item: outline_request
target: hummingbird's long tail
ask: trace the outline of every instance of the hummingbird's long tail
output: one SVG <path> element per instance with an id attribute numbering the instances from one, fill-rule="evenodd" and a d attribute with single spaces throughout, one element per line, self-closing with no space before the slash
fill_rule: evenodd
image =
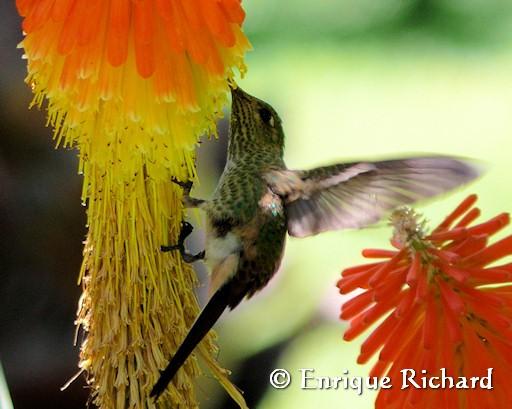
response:
<path id="1" fill-rule="evenodd" d="M 230 280 L 215 292 L 196 320 L 182 343 L 170 361 L 167 367 L 162 371 L 159 379 L 151 390 L 150 397 L 155 397 L 155 401 L 172 380 L 176 373 L 185 362 L 197 345 L 206 335 L 232 300 L 232 290 L 233 282 Z"/>

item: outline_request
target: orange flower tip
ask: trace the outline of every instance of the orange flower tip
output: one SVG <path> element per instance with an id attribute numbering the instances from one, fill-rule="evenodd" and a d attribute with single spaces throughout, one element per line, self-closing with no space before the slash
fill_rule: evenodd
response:
<path id="1" fill-rule="evenodd" d="M 343 336 L 343 340 L 348 342 L 354 339 L 355 337 L 348 333 L 348 332 L 349 331 L 345 332 Z"/>
<path id="2" fill-rule="evenodd" d="M 139 58 L 138 57 L 136 61 L 137 63 L 137 68 L 138 72 L 142 78 L 147 79 L 153 76 L 154 68 L 155 68 L 151 60 L 149 60 L 143 57 Z"/>
<path id="3" fill-rule="evenodd" d="M 354 314 L 350 311 L 344 311 L 342 310 L 339 316 L 341 320 L 347 321 L 348 320 L 352 318 L 353 318 Z"/>
<path id="4" fill-rule="evenodd" d="M 471 274 L 467 271 L 456 268 L 451 266 L 446 265 L 442 265 L 442 270 L 452 277 L 457 281 L 462 283 L 463 282 L 467 281 Z"/>
<path id="5" fill-rule="evenodd" d="M 354 297 L 350 300 L 343 304 L 341 308 L 342 319 L 350 319 L 357 315 L 363 311 L 367 308 L 374 302 L 373 297 L 373 293 L 370 291 L 366 291 Z"/>
<path id="6" fill-rule="evenodd" d="M 389 362 L 385 361 L 383 361 L 379 359 L 375 365 L 374 365 L 369 374 L 370 377 L 375 377 L 382 378 L 386 372 L 387 369 L 389 365 Z M 379 409 L 379 406 L 376 406 L 377 409 Z"/>
<path id="7" fill-rule="evenodd" d="M 398 250 L 402 249 L 403 245 L 397 240 L 395 238 L 391 238 L 390 241 L 391 246 Z"/>
<path id="8" fill-rule="evenodd" d="M 400 319 L 404 317 L 405 312 L 403 308 L 398 307 L 398 308 L 395 309 L 392 314 L 396 319 Z"/>
<path id="9" fill-rule="evenodd" d="M 427 251 L 433 255 L 449 263 L 453 263 L 460 259 L 461 257 L 456 253 L 446 250 L 440 250 L 433 248 L 429 248 Z"/>
<path id="10" fill-rule="evenodd" d="M 419 253 L 415 251 L 412 262 L 407 274 L 406 279 L 406 283 L 411 287 L 413 287 L 416 283 L 418 279 L 418 275 L 421 268 L 421 257 Z"/>
<path id="11" fill-rule="evenodd" d="M 479 271 L 473 271 L 471 274 L 471 278 L 476 280 L 477 282 L 480 278 L 482 284 L 489 283 L 489 284 L 498 283 L 507 283 L 512 281 L 512 273 L 506 270 L 502 269 L 482 269 Z"/>
<path id="12" fill-rule="evenodd" d="M 512 235 L 511 235 L 481 250 L 475 254 L 468 256 L 461 261 L 466 265 L 478 265 L 482 266 L 491 263 L 500 259 L 507 256 L 512 255 Z"/>
<path id="13" fill-rule="evenodd" d="M 479 302 L 483 303 L 498 309 L 502 308 L 505 304 L 505 300 L 501 297 L 497 295 L 493 295 L 470 287 L 464 287 L 464 291 L 469 295 Z"/>
<path id="14" fill-rule="evenodd" d="M 426 280 L 419 280 L 417 285 L 416 288 L 416 292 L 414 300 L 415 305 L 416 304 L 421 304 L 425 302 L 426 301 L 429 289 Z"/>
<path id="15" fill-rule="evenodd" d="M 380 264 L 381 263 L 372 263 L 368 264 L 360 265 L 344 269 L 341 273 L 343 277 L 347 277 L 347 276 L 365 271 L 367 271 L 376 266 Z"/>
<path id="16" fill-rule="evenodd" d="M 339 280 L 337 285 L 340 294 L 345 294 L 351 291 L 350 288 L 351 288 L 355 286 L 350 286 L 350 281 L 342 279 L 340 280 Z M 355 287 L 356 289 L 357 287 L 357 286 Z"/>
<path id="17" fill-rule="evenodd" d="M 362 252 L 362 256 L 366 258 L 390 258 L 396 255 L 397 253 L 396 251 L 392 251 L 379 249 L 363 249 Z"/>
<path id="18" fill-rule="evenodd" d="M 357 363 L 359 364 L 363 364 L 367 363 L 369 359 L 370 359 L 372 355 L 370 354 L 361 353 L 357 358 Z"/>
<path id="19" fill-rule="evenodd" d="M 436 230 L 440 230 L 448 228 L 453 222 L 473 206 L 473 204 L 477 201 L 478 197 L 476 194 L 471 194 L 464 200 L 461 203 L 455 210 L 446 217 Z"/>
<path id="20" fill-rule="evenodd" d="M 449 240 L 462 239 L 466 237 L 467 235 L 467 229 L 464 227 L 459 227 L 451 230 L 450 230 L 434 233 L 426 237 L 428 239 L 434 241 L 444 241 Z"/>
<path id="21" fill-rule="evenodd" d="M 356 283 L 350 282 L 344 282 L 344 283 L 339 286 L 338 286 L 340 294 L 345 295 L 343 294 L 347 294 L 358 288 L 358 286 Z"/>
<path id="22" fill-rule="evenodd" d="M 373 288 L 379 284 L 395 267 L 399 263 L 401 259 L 404 254 L 404 251 L 400 251 L 395 254 L 389 261 L 384 263 L 379 267 L 368 281 L 369 288 Z"/>
<path id="23" fill-rule="evenodd" d="M 410 287 L 415 287 L 418 281 L 417 282 L 417 278 L 413 277 L 407 277 L 406 280 L 407 285 Z"/>
<path id="24" fill-rule="evenodd" d="M 479 208 L 474 207 L 468 212 L 466 214 L 457 224 L 455 227 L 465 227 L 467 226 L 475 220 L 481 215 L 481 212 Z"/>
<path id="25" fill-rule="evenodd" d="M 460 296 L 451 289 L 443 279 L 437 278 L 437 282 L 442 296 L 444 301 L 445 301 L 447 306 L 453 311 L 455 315 L 463 315 L 466 309 L 465 305 Z"/>
<path id="26" fill-rule="evenodd" d="M 491 235 L 495 233 L 510 223 L 510 217 L 508 213 L 501 213 L 501 214 L 488 221 L 472 227 L 467 229 L 468 233 L 472 235 L 484 234 Z"/>
<path id="27" fill-rule="evenodd" d="M 239 0 L 221 0 L 221 6 L 225 14 L 228 16 L 229 20 L 240 25 L 242 24 L 245 19 L 246 14 L 242 7 Z"/>
<path id="28" fill-rule="evenodd" d="M 478 252 L 487 246 L 488 239 L 488 235 L 484 235 L 470 236 L 463 240 L 458 242 L 454 242 L 449 247 L 451 251 L 458 254 L 461 258 L 467 257 Z"/>

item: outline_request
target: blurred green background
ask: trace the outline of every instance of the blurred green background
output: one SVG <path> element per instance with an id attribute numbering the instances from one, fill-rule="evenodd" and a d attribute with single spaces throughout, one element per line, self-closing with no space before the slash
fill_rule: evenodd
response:
<path id="1" fill-rule="evenodd" d="M 413 153 L 439 153 L 478 158 L 489 168 L 483 179 L 466 188 L 419 208 L 434 225 L 469 193 L 478 192 L 484 218 L 512 209 L 511 171 L 512 127 L 512 2 L 505 0 L 326 0 L 314 2 L 303 0 L 245 0 L 247 15 L 245 30 L 255 49 L 247 55 L 248 73 L 239 86 L 272 104 L 281 115 L 287 137 L 286 160 L 290 168 L 306 168 L 342 160 L 382 158 Z M 79 199 L 81 179 L 76 173 L 76 152 L 54 151 L 50 130 L 44 127 L 44 113 L 26 110 L 32 95 L 23 82 L 25 67 L 16 44 L 20 40 L 19 19 L 11 2 L 0 4 L 0 44 L 2 55 L 0 85 L 0 227 L 2 235 L 0 262 L 0 355 L 16 408 L 40 407 L 83 408 L 88 393 L 79 382 L 63 393 L 57 390 L 75 372 L 78 350 L 72 348 L 74 313 L 79 294 L 76 284 L 85 220 Z M 264 291 L 225 316 L 217 326 L 221 347 L 219 359 L 233 371 L 232 379 L 245 393 L 251 408 L 373 408 L 374 394 L 340 390 L 328 391 L 300 390 L 297 368 L 315 368 L 316 375 L 341 375 L 346 368 L 353 375 L 366 375 L 368 368 L 355 365 L 359 342 L 345 343 L 341 338 L 346 325 L 337 319 L 343 299 L 334 288 L 342 268 L 361 263 L 360 249 L 367 247 L 387 247 L 391 231 L 385 222 L 366 230 L 329 233 L 306 239 L 289 239 L 281 270 Z M 222 120 L 219 141 L 205 139 L 200 148 L 198 164 L 201 182 L 196 195 L 210 194 L 224 165 L 227 121 Z M 234 406 L 208 374 L 198 389 L 205 408 L 229 408 Z M 274 368 L 287 368 L 296 379 L 287 389 L 275 390 L 269 387 L 268 376 Z M 201 247 L 201 233 L 195 234 L 196 246 Z M 199 289 L 199 298 L 204 302 L 204 286 Z M 198 273 L 204 278 L 204 267 L 198 266 Z"/>

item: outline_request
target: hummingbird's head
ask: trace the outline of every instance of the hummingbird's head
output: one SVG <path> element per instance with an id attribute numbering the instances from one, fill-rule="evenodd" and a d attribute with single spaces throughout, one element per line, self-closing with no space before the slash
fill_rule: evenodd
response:
<path id="1" fill-rule="evenodd" d="M 284 135 L 282 127 L 281 120 L 275 110 L 267 103 L 255 97 L 248 94 L 239 88 L 235 89 L 231 88 L 232 104 L 228 154 L 232 157 L 236 157 L 248 152 L 265 152 L 282 158 L 284 147 Z"/>

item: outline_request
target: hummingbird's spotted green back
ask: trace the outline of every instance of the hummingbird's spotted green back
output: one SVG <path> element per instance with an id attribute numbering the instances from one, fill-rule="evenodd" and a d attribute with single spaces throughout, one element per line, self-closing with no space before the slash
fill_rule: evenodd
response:
<path id="1" fill-rule="evenodd" d="M 368 161 L 335 164 L 310 170 L 288 170 L 283 160 L 284 134 L 280 118 L 271 105 L 235 88 L 232 92 L 232 106 L 227 163 L 213 197 L 208 201 L 190 198 L 186 189 L 184 197 L 185 206 L 204 208 L 207 218 L 207 230 L 205 260 L 211 271 L 211 297 L 151 392 L 151 396 L 157 396 L 163 391 L 190 354 L 227 307 L 235 308 L 244 297 L 249 297 L 266 285 L 278 268 L 283 254 L 286 235 L 304 237 L 330 230 L 364 227 L 377 221 L 396 207 L 443 193 L 470 181 L 478 175 L 477 169 L 467 161 L 443 156 L 422 156 L 374 162 Z M 183 250 L 183 242 L 171 247 Z M 196 259 L 185 253 L 184 259 Z"/>

